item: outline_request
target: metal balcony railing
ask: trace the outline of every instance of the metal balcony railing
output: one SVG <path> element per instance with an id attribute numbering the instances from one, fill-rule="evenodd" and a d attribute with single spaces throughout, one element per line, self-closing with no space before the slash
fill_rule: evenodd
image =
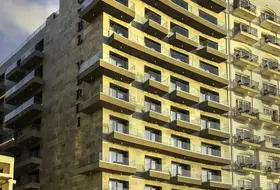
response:
<path id="1" fill-rule="evenodd" d="M 280 39 L 279 39 L 275 37 L 270 35 L 265 35 L 267 36 L 263 36 L 261 39 L 261 43 L 260 41 L 261 45 L 263 45 L 269 43 L 271 43 L 277 46 L 280 46 Z"/>
<path id="2" fill-rule="evenodd" d="M 280 17 L 276 15 L 268 13 L 263 13 L 265 12 L 261 13 L 260 18 L 259 16 L 259 21 L 260 23 L 266 20 L 269 20 L 274 22 L 278 24 L 280 24 Z"/>
<path id="3" fill-rule="evenodd" d="M 256 144 L 260 143 L 260 139 L 261 140 L 260 136 L 255 135 L 251 134 L 236 134 L 236 135 L 235 137 L 237 141 L 244 141 L 251 142 Z"/>
<path id="4" fill-rule="evenodd" d="M 263 60 L 261 64 L 261 68 L 264 69 L 268 68 L 271 69 L 278 71 L 280 71 L 280 64 L 277 62 L 270 60 Z"/>
<path id="5" fill-rule="evenodd" d="M 245 32 L 252 35 L 257 36 L 258 32 L 258 30 L 257 29 L 245 24 L 241 23 L 240 23 L 236 25 L 235 24 L 233 31 L 233 35 L 235 35 L 242 31 L 243 32 Z"/>
<path id="6" fill-rule="evenodd" d="M 240 7 L 245 9 L 251 12 L 256 13 L 256 6 L 250 3 L 249 1 L 245 0 L 234 0 L 233 8 L 235 9 Z"/>
<path id="7" fill-rule="evenodd" d="M 239 87 L 237 86 L 243 85 L 253 89 L 257 89 L 258 91 L 259 87 L 259 82 L 248 79 L 240 78 L 242 79 L 234 79 L 233 82 L 234 87 Z"/>
<path id="8" fill-rule="evenodd" d="M 258 61 L 258 56 L 244 51 L 238 50 L 240 51 L 235 51 L 233 55 L 233 59 L 236 60 L 244 59 L 250 61 L 250 62 L 254 62 L 257 63 Z"/>
<path id="9" fill-rule="evenodd" d="M 235 114 L 239 114 L 244 113 L 254 116 L 256 116 L 259 112 L 259 110 L 255 108 L 251 107 L 249 106 L 251 105 L 239 105 L 234 108 Z"/>
<path id="10" fill-rule="evenodd" d="M 252 159 L 247 159 L 245 160 L 237 160 L 235 163 L 235 164 L 237 168 L 241 168 L 245 167 L 248 168 L 261 170 L 262 168 L 262 163 L 256 161 Z"/>

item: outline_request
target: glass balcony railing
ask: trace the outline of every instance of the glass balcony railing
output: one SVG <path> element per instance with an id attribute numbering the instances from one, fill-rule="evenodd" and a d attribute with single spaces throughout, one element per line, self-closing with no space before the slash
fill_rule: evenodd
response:
<path id="1" fill-rule="evenodd" d="M 165 116 L 168 116 L 168 111 L 167 109 L 163 109 L 162 106 L 153 104 L 151 105 L 150 103 L 146 103 L 145 101 L 144 112 L 146 112 L 150 111 L 158 113 Z"/>
<path id="2" fill-rule="evenodd" d="M 184 9 L 188 10 L 189 8 L 189 6 L 187 2 L 183 0 L 171 0 L 171 1 L 179 6 Z"/>
<path id="3" fill-rule="evenodd" d="M 228 177 L 224 177 L 220 175 L 210 174 L 212 175 L 202 175 L 202 182 L 216 182 L 230 184 L 232 183 L 231 180 L 232 179 Z"/>
<path id="4" fill-rule="evenodd" d="M 258 31 L 257 29 L 245 24 L 240 23 L 240 24 L 235 25 L 233 31 L 233 35 L 235 35 L 242 31 L 243 32 L 245 32 L 252 35 L 256 36 L 258 35 Z"/>
<path id="5" fill-rule="evenodd" d="M 245 0 L 234 0 L 233 8 L 235 9 L 240 7 L 245 9 L 251 12 L 256 13 L 256 6 L 250 3 L 249 1 Z"/>
<path id="6" fill-rule="evenodd" d="M 197 179 L 201 179 L 201 174 L 199 173 L 184 169 L 180 169 L 180 171 L 177 170 L 179 169 L 172 169 L 170 172 L 170 173 L 172 177 L 175 176 L 179 176 L 192 178 Z"/>
<path id="7" fill-rule="evenodd" d="M 161 46 L 161 50 L 160 52 L 161 54 L 169 57 L 175 60 L 180 61 L 183 63 L 199 69 L 204 72 L 211 73 L 218 76 L 219 77 L 226 79 L 227 77 L 226 73 L 220 70 L 216 73 L 217 72 L 213 73 L 212 72 L 206 69 L 201 68 L 200 65 L 200 60 L 194 59 L 188 61 L 190 62 L 184 62 L 184 60 L 177 59 L 179 58 L 177 57 L 173 57 L 174 53 L 172 55 L 170 49 L 167 49 Z M 129 32 L 128 35 L 128 40 L 129 40 L 144 47 L 146 47 L 145 41 L 144 37 L 137 35 L 133 33 Z M 108 36 L 109 38 L 112 34 L 116 34 L 119 35 L 119 34 L 112 30 L 109 30 L 105 32 L 109 35 Z"/>
<path id="8" fill-rule="evenodd" d="M 189 88 L 191 87 L 181 89 L 183 88 L 180 87 L 174 87 L 172 86 L 171 92 L 176 90 L 179 91 L 187 93 L 195 96 L 199 96 L 200 94 L 200 90 L 195 88 Z"/>
<path id="9" fill-rule="evenodd" d="M 239 78 L 241 79 L 234 79 L 233 82 L 234 87 L 239 87 L 237 86 L 243 85 L 253 89 L 257 89 L 258 91 L 259 87 L 259 82 L 251 80 L 246 78 L 247 79 L 243 78 Z"/>
<path id="10" fill-rule="evenodd" d="M 224 132 L 229 133 L 229 126 L 225 124 L 222 124 L 210 121 L 206 121 L 208 122 L 201 122 L 201 129 L 212 129 Z"/>
<path id="11" fill-rule="evenodd" d="M 156 73 L 153 73 L 151 76 L 149 73 L 145 73 L 144 76 L 144 82 L 146 82 L 148 80 L 152 80 L 165 85 L 168 85 L 168 78 L 163 78 L 160 74 Z"/>
<path id="12" fill-rule="evenodd" d="M 126 7 L 127 7 L 132 10 L 135 10 L 135 5 L 132 1 L 128 0 L 114 0 L 115 2 L 120 4 Z M 82 11 L 91 4 L 95 1 L 99 1 L 97 0 L 86 0 L 81 4 L 80 9 Z"/>
<path id="13" fill-rule="evenodd" d="M 173 34 L 174 33 L 177 33 L 188 38 L 189 38 L 189 31 L 188 30 L 178 26 L 174 26 L 174 28 L 173 26 L 171 30 Z"/>
<path id="14" fill-rule="evenodd" d="M 236 61 L 237 60 L 243 59 L 247 60 L 251 62 L 258 63 L 258 58 L 260 58 L 256 55 L 243 51 L 235 51 L 233 55 L 233 59 Z"/>
<path id="15" fill-rule="evenodd" d="M 13 64 L 6 68 L 8 69 L 6 70 L 5 75 L 6 75 L 18 66 L 18 62 L 17 61 L 13 63 Z"/>
<path id="16" fill-rule="evenodd" d="M 36 103 L 37 104 L 41 104 L 41 99 L 39 98 L 33 97 L 27 101 L 17 108 L 11 112 L 9 114 L 5 115 L 4 120 L 4 122 L 6 122 L 19 114 L 25 110 L 29 107 Z"/>
<path id="17" fill-rule="evenodd" d="M 167 28 L 167 22 L 158 15 L 150 11 L 151 12 L 146 13 L 145 18 L 141 18 L 140 16 L 137 16 L 137 18 L 144 21 L 144 23 L 149 20 L 151 20 L 155 22 L 160 25 L 161 25 L 166 28 Z"/>
<path id="18" fill-rule="evenodd" d="M 226 105 L 228 105 L 228 101 L 226 100 L 220 100 L 220 96 L 218 95 L 217 95 L 210 93 L 204 93 L 202 94 L 201 92 L 200 99 L 201 102 L 206 101 L 210 101 L 214 102 L 224 105 L 228 106 Z"/>
<path id="19" fill-rule="evenodd" d="M 209 40 L 204 40 L 206 41 L 201 41 L 200 44 L 202 47 L 207 47 L 217 50 L 221 52 L 226 53 L 226 49 L 222 46 L 221 46 L 218 44 Z"/>
<path id="20" fill-rule="evenodd" d="M 98 59 L 99 61 L 100 59 L 120 68 L 123 69 L 127 70 L 133 73 L 135 73 L 135 66 L 121 59 L 116 57 L 116 56 L 113 57 L 105 53 L 99 52 L 98 52 L 86 61 L 80 66 L 80 68 L 79 72 L 81 73 L 86 70 L 93 65 L 97 63 Z"/>
<path id="21" fill-rule="evenodd" d="M 36 77 L 42 77 L 41 73 L 39 71 L 35 71 L 35 70 L 30 73 L 20 81 L 16 84 L 10 89 L 8 91 L 6 94 L 6 98 L 7 97 L 14 93 L 15 92 L 31 80 Z"/>
<path id="22" fill-rule="evenodd" d="M 21 59 L 22 61 L 26 58 L 36 50 L 42 52 L 43 51 L 43 47 L 41 46 L 35 45 L 29 49 L 22 55 Z"/>
<path id="23" fill-rule="evenodd" d="M 148 171 L 152 170 L 162 172 L 168 173 L 168 169 L 167 167 L 163 167 L 163 165 L 161 164 L 145 164 L 144 166 L 144 170 L 145 172 Z"/>

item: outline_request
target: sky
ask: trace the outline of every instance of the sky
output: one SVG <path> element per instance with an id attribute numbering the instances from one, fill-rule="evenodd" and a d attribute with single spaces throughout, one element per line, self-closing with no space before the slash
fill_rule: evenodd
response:
<path id="1" fill-rule="evenodd" d="M 43 24 L 48 16 L 52 13 L 57 11 L 59 7 L 59 0 L 1 0 L 0 13 L 0 63 L 4 59 L 14 50 L 31 34 L 42 24 Z"/>

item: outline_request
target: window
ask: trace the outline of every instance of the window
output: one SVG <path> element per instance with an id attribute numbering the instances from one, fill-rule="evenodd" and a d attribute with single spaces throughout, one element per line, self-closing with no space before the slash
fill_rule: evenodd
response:
<path id="1" fill-rule="evenodd" d="M 157 130 L 150 128 L 145 128 L 145 139 L 156 142 L 161 142 L 161 132 Z"/>
<path id="2" fill-rule="evenodd" d="M 127 190 L 128 188 L 128 182 L 114 180 L 110 180 L 109 183 L 109 189 L 112 190 Z"/>
<path id="3" fill-rule="evenodd" d="M 220 148 L 219 146 L 203 143 L 201 145 L 201 150 L 203 154 L 213 155 L 214 156 L 219 156 L 220 158 L 221 154 Z"/>
<path id="4" fill-rule="evenodd" d="M 201 10 L 199 10 L 199 16 L 204 19 L 216 25 L 218 24 L 217 18 Z"/>
<path id="5" fill-rule="evenodd" d="M 202 182 L 212 181 L 216 181 L 220 182 L 222 181 L 221 178 L 221 172 L 216 170 L 212 170 L 204 169 L 203 167 L 202 172 Z"/>
<path id="6" fill-rule="evenodd" d="M 128 0 L 114 0 L 116 1 L 127 7 L 128 7 Z"/>
<path id="7" fill-rule="evenodd" d="M 182 110 L 174 108 L 172 108 L 171 111 L 171 119 L 172 121 L 177 120 L 189 122 L 190 120 L 189 116 L 189 112 L 187 111 Z"/>
<path id="8" fill-rule="evenodd" d="M 185 9 L 188 10 L 188 3 L 186 1 L 182 0 L 171 0 L 172 2 Z"/>
<path id="9" fill-rule="evenodd" d="M 154 170 L 160 171 L 162 170 L 161 165 L 161 160 L 157 158 L 149 157 L 145 157 L 145 171 Z"/>
<path id="10" fill-rule="evenodd" d="M 180 61 L 188 64 L 189 62 L 189 56 L 181 53 L 172 49 L 170 49 L 170 53 L 171 57 Z"/>
<path id="11" fill-rule="evenodd" d="M 128 101 L 129 101 L 128 92 L 128 90 L 120 88 L 120 87 L 113 85 L 111 85 L 110 88 L 110 94 L 111 96 L 121 100 Z"/>
<path id="12" fill-rule="evenodd" d="M 186 29 L 173 23 L 171 23 L 171 30 L 173 33 L 177 33 L 182 35 L 188 38 L 189 36 L 189 31 Z"/>
<path id="13" fill-rule="evenodd" d="M 161 16 L 151 11 L 146 9 L 145 12 L 145 16 L 146 18 L 151 20 L 159 24 L 161 24 Z"/>
<path id="14" fill-rule="evenodd" d="M 148 185 L 146 185 L 145 188 L 145 190 L 161 190 L 161 187 L 152 186 Z"/>
<path id="15" fill-rule="evenodd" d="M 210 101 L 219 102 L 219 94 L 215 92 L 213 92 L 209 90 L 202 88 L 201 87 L 200 93 L 200 97 L 201 101 L 208 101 L 208 100 Z"/>
<path id="16" fill-rule="evenodd" d="M 127 135 L 128 131 L 128 121 L 114 117 L 110 117 L 110 126 L 113 131 L 121 132 L 122 133 L 126 133 Z"/>
<path id="17" fill-rule="evenodd" d="M 146 47 L 147 47 L 155 51 L 160 52 L 161 52 L 161 44 L 158 43 L 145 37 L 144 42 Z"/>
<path id="18" fill-rule="evenodd" d="M 110 151 L 110 162 L 115 163 L 124 164 L 128 165 L 128 153 L 123 151 L 112 149 Z"/>
<path id="19" fill-rule="evenodd" d="M 203 71 L 211 73 L 218 76 L 219 76 L 219 72 L 218 67 L 216 67 L 212 65 L 208 64 L 204 62 L 200 61 L 200 69 L 205 70 Z"/>
<path id="20" fill-rule="evenodd" d="M 124 69 L 128 69 L 128 59 L 123 57 L 119 55 L 110 53 L 110 63 L 118 67 L 120 67 Z"/>
<path id="21" fill-rule="evenodd" d="M 171 79 L 171 86 L 172 90 L 178 90 L 186 92 L 189 92 L 189 82 L 184 81 L 173 77 Z"/>
<path id="22" fill-rule="evenodd" d="M 201 116 L 201 127 L 202 131 L 204 129 L 209 129 L 209 128 L 218 130 L 222 129 L 220 127 L 220 121 L 217 119 L 205 116 Z"/>
<path id="23" fill-rule="evenodd" d="M 158 82 L 161 82 L 161 72 L 150 68 L 148 68 L 146 66 L 145 71 L 145 80 L 152 79 L 150 80 L 154 80 Z"/>
<path id="24" fill-rule="evenodd" d="M 112 30 L 119 35 L 124 36 L 122 37 L 128 38 L 128 29 L 112 21 L 110 23 L 110 29 Z"/>
<path id="25" fill-rule="evenodd" d="M 190 176 L 190 167 L 191 166 L 187 165 L 176 163 L 173 162 L 171 166 L 172 170 L 171 171 L 171 175 L 174 176 L 178 176 L 176 175 L 183 176 Z"/>
<path id="26" fill-rule="evenodd" d="M 187 149 L 190 150 L 190 139 L 188 139 L 181 137 L 177 137 L 179 136 L 172 135 L 171 139 L 172 141 L 172 146 L 183 149 Z"/>
<path id="27" fill-rule="evenodd" d="M 145 110 L 147 111 L 151 111 L 149 110 L 156 112 L 161 113 L 161 106 L 160 102 L 157 101 L 152 99 L 146 98 L 145 99 Z"/>

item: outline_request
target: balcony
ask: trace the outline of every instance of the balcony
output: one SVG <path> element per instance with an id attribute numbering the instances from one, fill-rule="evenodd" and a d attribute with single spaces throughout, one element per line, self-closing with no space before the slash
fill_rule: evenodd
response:
<path id="1" fill-rule="evenodd" d="M 39 117 L 40 117 L 43 109 L 43 107 L 41 103 L 41 99 L 34 97 L 33 97 L 27 101 L 11 112 L 4 117 L 4 123 L 6 128 L 14 129 L 18 129 L 27 125 Z"/>
<path id="2" fill-rule="evenodd" d="M 40 167 L 41 163 L 41 158 L 38 157 L 38 155 L 30 155 L 30 157 L 25 159 L 20 160 L 20 161 L 15 164 L 15 172 L 16 170 L 17 174 L 20 174 L 33 171 L 39 168 L 37 167 Z"/>
<path id="3" fill-rule="evenodd" d="M 30 147 L 37 144 L 41 139 L 41 132 L 34 128 L 28 128 L 28 130 L 23 131 L 19 131 L 14 134 L 14 138 L 15 138 L 17 144 L 21 146 Z"/>
<path id="4" fill-rule="evenodd" d="M 86 82 L 90 83 L 94 81 L 95 79 L 101 77 L 99 76 L 105 75 L 112 78 L 126 83 L 130 83 L 135 80 L 135 66 L 130 64 L 129 64 L 123 60 L 116 57 L 114 57 L 114 60 L 110 55 L 100 52 L 98 52 L 88 60 L 81 65 L 79 73 L 79 79 Z"/>
<path id="5" fill-rule="evenodd" d="M 185 149 L 178 147 L 172 145 L 168 143 L 149 140 L 145 138 L 144 132 L 139 130 L 129 130 L 129 133 L 125 133 L 119 132 L 115 130 L 114 131 L 110 130 L 108 139 L 113 142 L 121 144 L 127 146 L 132 146 L 138 148 L 144 149 L 150 151 L 155 151 L 159 153 L 172 156 L 176 156 L 180 158 L 189 160 L 202 163 L 221 166 L 230 165 L 230 159 L 229 155 L 225 152 L 212 150 L 212 154 L 207 154 L 201 151 L 201 147 L 196 147 L 195 145 L 191 146 L 190 144 L 186 144 Z M 172 141 L 167 141 L 170 142 Z"/>
<path id="6" fill-rule="evenodd" d="M 225 74 L 224 76 L 222 72 L 215 74 L 205 71 L 199 67 L 199 63 L 196 62 L 191 65 L 189 62 L 184 62 L 172 57 L 169 50 L 167 50 L 161 47 L 161 53 L 157 51 L 151 51 L 151 49 L 145 46 L 143 37 L 130 33 L 129 34 L 129 39 L 118 34 L 112 31 L 108 31 L 109 36 L 108 43 L 113 47 L 134 56 L 144 60 L 172 71 L 189 77 L 195 80 L 220 88 L 224 87 L 228 85 L 228 81 Z"/>
<path id="7" fill-rule="evenodd" d="M 168 42 L 173 45 L 179 48 L 185 49 L 187 51 L 191 51 L 197 49 L 199 46 L 198 41 L 198 37 L 190 38 L 189 37 L 188 33 L 184 30 L 177 26 L 175 26 L 171 29 L 172 31 L 172 32 L 168 39 Z"/>
<path id="8" fill-rule="evenodd" d="M 36 71 L 33 71 L 30 73 L 6 92 L 5 102 L 8 104 L 17 105 L 23 103 L 27 98 L 32 96 L 36 93 L 41 90 L 44 84 L 44 81 L 40 72 Z"/>
<path id="9" fill-rule="evenodd" d="M 201 31 L 205 34 L 212 36 L 216 38 L 223 38 L 227 36 L 227 31 L 225 27 L 224 23 L 218 22 L 214 22 L 210 21 L 206 18 L 200 17 L 199 12 L 200 10 L 194 7 L 190 7 L 185 1 L 179 0 L 160 0 L 156 1 L 144 0 L 146 3 L 158 9 L 163 11 L 164 13 L 173 18 L 182 22 L 199 31 Z M 208 0 L 207 3 L 209 3 Z"/>
<path id="10" fill-rule="evenodd" d="M 223 46 L 218 46 L 218 45 L 208 40 L 207 40 L 200 43 L 201 47 L 197 50 L 197 54 L 202 57 L 209 60 L 220 63 L 226 61 L 228 58 L 226 51 Z"/>
<path id="11" fill-rule="evenodd" d="M 169 95 L 170 100 L 187 105 L 187 106 L 191 106 L 195 104 L 199 103 L 200 99 L 199 94 L 199 90 L 197 89 L 190 89 L 182 90 L 178 88 L 170 92 Z"/>
<path id="12" fill-rule="evenodd" d="M 235 0 L 234 2 L 232 14 L 236 16 L 246 20 L 250 22 L 256 18 L 257 18 L 256 7 L 256 6 L 245 0 Z"/>
<path id="13" fill-rule="evenodd" d="M 261 75 L 262 75 L 267 78 L 269 79 L 280 80 L 280 67 L 278 62 L 271 61 L 267 60 L 264 60 L 261 65 Z"/>
<path id="14" fill-rule="evenodd" d="M 100 153 L 99 154 L 93 155 L 90 156 L 87 163 L 79 167 L 76 172 L 77 174 L 86 175 L 90 175 L 97 172 L 107 172 L 125 175 L 132 175 L 136 173 L 136 170 L 135 161 L 130 161 L 129 158 L 123 158 L 123 162 L 122 163 L 114 162 L 109 158 L 107 158 L 104 154 Z"/>
<path id="15" fill-rule="evenodd" d="M 133 2 L 129 0 L 85 0 L 82 4 L 80 8 L 80 18 L 86 21 L 91 23 L 100 13 L 105 12 L 119 19 L 128 23 L 130 23 L 135 17 L 135 6 Z"/>
<path id="16" fill-rule="evenodd" d="M 229 127 L 226 125 L 222 125 L 219 123 L 212 122 L 208 121 L 206 124 L 206 126 L 202 126 L 203 129 L 200 131 L 199 135 L 204 138 L 208 139 L 221 141 L 228 140 L 230 138 Z"/>
<path id="17" fill-rule="evenodd" d="M 243 97 L 248 96 L 253 97 L 258 94 L 259 94 L 259 83 L 255 81 L 248 79 L 234 79 L 233 82 L 234 87 L 234 91 L 241 94 Z"/>
<path id="18" fill-rule="evenodd" d="M 174 175 L 172 175 L 170 180 L 171 182 L 172 183 L 176 185 L 182 185 L 191 187 L 196 186 L 201 186 L 202 181 L 201 180 L 201 175 L 197 173 L 187 170 L 183 170 L 181 174 L 175 174 L 178 172 L 174 172 Z"/>
<path id="19" fill-rule="evenodd" d="M 263 122 L 262 126 L 266 128 L 266 130 L 272 130 L 276 129 L 276 128 L 278 125 L 278 123 L 274 121 L 274 117 L 272 115 L 261 113 L 259 111 L 258 115 L 258 119 L 262 122 Z"/>
<path id="20" fill-rule="evenodd" d="M 267 52 L 277 56 L 280 54 L 280 43 L 279 39 L 277 39 L 273 36 L 269 36 L 267 37 L 263 37 L 261 40 L 260 45 L 261 49 Z"/>
<path id="21" fill-rule="evenodd" d="M 261 142 L 261 150 L 264 151 L 273 153 L 278 154 L 280 153 L 280 140 L 275 138 L 270 140 L 265 140 Z"/>
<path id="22" fill-rule="evenodd" d="M 244 160 L 246 161 L 241 160 L 240 161 L 236 161 L 235 166 L 235 171 L 242 173 L 252 173 L 257 174 L 262 172 L 262 167 L 261 163 L 251 160 Z"/>
<path id="23" fill-rule="evenodd" d="M 247 149 L 259 149 L 261 146 L 260 141 L 260 137 L 255 135 L 247 135 L 249 136 L 241 135 L 237 135 L 235 139 L 236 141 L 236 143 L 235 144 L 240 147 Z"/>
<path id="24" fill-rule="evenodd" d="M 164 125 L 168 123 L 169 123 L 169 121 L 168 110 L 163 110 L 161 106 L 156 106 L 153 108 L 152 108 L 147 105 L 145 105 L 144 109 L 143 118 L 145 121 L 158 124 L 160 125 Z"/>
<path id="25" fill-rule="evenodd" d="M 203 0 L 198 0 L 198 5 L 199 3 L 202 7 L 203 6 L 208 9 L 216 13 L 219 13 L 223 11 L 227 8 L 227 2 L 226 4 L 225 0 L 211 0 L 207 1 Z"/>
<path id="26" fill-rule="evenodd" d="M 278 16 L 266 13 L 262 13 L 260 17 L 259 16 L 259 20 L 260 26 L 266 29 L 276 33 L 280 30 L 280 17 L 278 17 Z"/>
<path id="27" fill-rule="evenodd" d="M 252 45 L 258 42 L 258 30 L 247 25 L 242 23 L 241 23 L 237 25 L 236 24 L 233 30 L 233 39 L 237 41 L 245 43 L 249 45 Z"/>
<path id="28" fill-rule="evenodd" d="M 211 97 L 207 96 L 207 98 L 206 99 L 202 99 L 200 103 L 198 105 L 199 109 L 204 111 L 214 113 L 219 114 L 221 115 L 226 113 L 229 112 L 229 107 L 227 103 L 227 101 L 221 101 L 219 100 L 219 96 L 211 95 Z"/>
<path id="29" fill-rule="evenodd" d="M 265 171 L 266 175 L 270 178 L 276 178 L 280 177 L 280 168 L 276 167 L 278 166 L 267 165 L 266 167 L 265 165 Z"/>
<path id="30" fill-rule="evenodd" d="M 36 45 L 32 47 L 27 51 L 25 52 L 21 58 L 20 67 L 23 69 L 31 69 L 35 67 L 35 65 L 40 64 L 41 62 L 44 58 L 44 54 L 41 46 Z"/>
<path id="31" fill-rule="evenodd" d="M 129 114 L 129 115 L 135 112 L 135 98 L 132 96 L 128 94 L 122 93 L 119 98 L 118 95 L 115 95 L 110 87 L 108 87 L 100 85 L 101 86 L 97 86 L 94 90 L 94 96 L 84 102 L 80 104 L 80 111 L 84 113 L 90 114 L 104 107 L 104 108 L 112 110 L 118 112 L 122 113 Z"/>
<path id="32" fill-rule="evenodd" d="M 144 90 L 148 91 L 148 92 L 157 94 L 161 96 L 162 96 L 168 93 L 169 91 L 168 79 L 167 78 L 165 79 L 160 76 L 156 77 L 158 78 L 156 79 L 149 77 L 145 72 L 144 85 L 143 83 Z"/>
<path id="33" fill-rule="evenodd" d="M 202 182 L 202 187 L 207 189 L 210 190 L 228 190 L 232 188 L 232 183 L 230 179 L 231 178 L 222 177 L 224 176 L 211 175 L 211 179 L 208 179 Z M 206 178 L 208 177 L 202 177 L 202 179 Z"/>
<path id="34" fill-rule="evenodd" d="M 243 70 L 249 70 L 251 71 L 257 69 L 259 66 L 258 60 L 258 56 L 256 55 L 254 55 L 244 51 L 236 51 L 233 55 L 233 64 L 239 67 Z"/>
<path id="35" fill-rule="evenodd" d="M 8 67 L 5 73 L 5 78 L 8 80 L 15 82 L 17 82 L 25 76 L 25 72 L 27 72 L 19 66 L 18 62 L 14 62 L 13 64 Z"/>
<path id="36" fill-rule="evenodd" d="M 144 21 L 143 26 L 143 31 L 150 35 L 157 37 L 161 39 L 163 39 L 166 35 L 167 37 L 168 31 L 168 23 L 164 20 L 158 15 L 150 11 L 145 15 L 145 19 L 143 18 Z"/>
<path id="37" fill-rule="evenodd" d="M 270 103 L 268 104 L 273 104 L 280 105 L 280 90 L 275 88 L 263 88 L 261 91 L 261 99 L 264 101 Z"/>
<path id="38" fill-rule="evenodd" d="M 235 119 L 247 122 L 257 123 L 259 122 L 257 116 L 259 112 L 259 110 L 249 106 L 238 106 L 240 107 L 235 107 L 234 110 L 234 117 Z"/>
<path id="39" fill-rule="evenodd" d="M 170 124 L 170 128 L 171 128 L 177 131 L 185 132 L 189 134 L 196 133 L 194 132 L 199 132 L 201 128 L 200 125 L 200 120 L 199 118 L 189 121 L 189 119 L 185 118 L 183 119 L 182 117 L 181 119 L 177 118 L 177 119 L 172 120 Z"/>
<path id="40" fill-rule="evenodd" d="M 150 167 L 150 165 L 145 165 L 144 172 L 144 177 L 150 180 L 165 181 L 169 180 L 170 179 L 170 175 L 167 169 L 162 167 L 163 166 L 159 164 L 155 164 L 153 168 Z"/>

